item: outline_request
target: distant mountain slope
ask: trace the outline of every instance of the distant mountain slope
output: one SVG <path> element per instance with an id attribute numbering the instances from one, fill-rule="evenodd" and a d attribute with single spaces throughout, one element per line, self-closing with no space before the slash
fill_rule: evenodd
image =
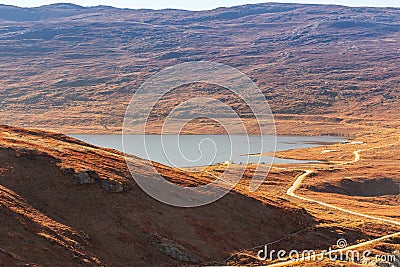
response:
<path id="1" fill-rule="evenodd" d="M 336 118 L 342 122 L 389 123 L 397 118 L 399 107 L 400 72 L 398 65 L 400 58 L 400 9 L 390 8 L 354 8 L 330 5 L 310 5 L 265 3 L 197 12 L 178 10 L 133 10 L 104 7 L 92 7 L 88 8 L 67 4 L 59 4 L 29 9 L 0 5 L 0 91 L 2 122 L 25 126 L 50 127 L 70 131 L 90 130 L 107 131 L 120 129 L 125 108 L 135 90 L 148 77 L 161 69 L 178 63 L 196 60 L 206 60 L 224 63 L 237 68 L 251 77 L 264 92 L 275 114 L 292 115 L 321 115 Z M 223 100 L 228 96 L 221 92 L 218 98 Z M 99 121 L 107 122 L 108 128 L 104 129 Z"/>
<path id="2" fill-rule="evenodd" d="M 27 21 L 36 21 L 52 19 L 56 19 L 73 16 L 89 12 L 94 12 L 102 10 L 107 7 L 98 7 L 88 8 L 73 4 L 65 3 L 63 4 L 55 4 L 47 5 L 35 8 L 22 8 L 14 6 L 0 5 L 0 20 L 11 21 L 16 21 L 20 22 Z"/>
<path id="3" fill-rule="evenodd" d="M 0 126 L 0 266 L 15 266 L 28 264 L 32 266 L 79 266 L 86 264 L 93 266 L 180 266 L 196 263 L 216 262 L 222 264 L 229 255 L 237 250 L 257 245 L 261 242 L 275 240 L 315 223 L 314 218 L 303 210 L 294 207 L 289 204 L 272 205 L 238 193 L 232 192 L 220 200 L 204 207 L 188 209 L 172 207 L 161 203 L 151 198 L 135 184 L 128 171 L 122 153 L 113 150 L 98 148 L 59 134 Z M 201 183 L 207 181 L 198 176 L 189 176 L 165 166 L 159 166 L 161 171 L 166 178 L 178 183 Z M 142 172 L 137 174 L 153 179 L 143 166 Z M 138 166 L 142 166 L 143 161 L 137 158 L 131 158 Z M 123 185 L 123 192 L 117 189 L 106 185 Z M 92 179 L 83 179 L 89 177 L 76 175 L 87 173 Z"/>

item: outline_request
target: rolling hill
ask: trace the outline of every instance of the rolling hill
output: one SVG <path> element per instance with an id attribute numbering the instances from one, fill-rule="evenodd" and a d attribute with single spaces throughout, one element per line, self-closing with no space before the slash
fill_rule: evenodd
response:
<path id="1" fill-rule="evenodd" d="M 119 9 L 105 6 L 85 7 L 67 4 L 57 4 L 35 8 L 23 8 L 0 5 L 0 91 L 2 123 L 26 127 L 51 128 L 66 132 L 118 132 L 121 128 L 124 112 L 134 92 L 146 78 L 166 67 L 184 62 L 204 60 L 222 63 L 237 68 L 249 76 L 261 88 L 275 115 L 280 133 L 313 133 L 345 134 L 365 130 L 365 125 L 390 125 L 397 122 L 399 106 L 399 72 L 400 10 L 393 8 L 357 8 L 340 6 L 264 3 L 196 12 L 180 10 L 139 10 Z M 235 102 L 229 101 L 229 92 L 205 87 L 202 91 L 235 107 Z M 295 126 L 299 121 L 308 122 L 299 127 Z M 176 92 L 171 99 L 180 97 Z M 159 120 L 165 116 L 159 113 Z"/>
<path id="2" fill-rule="evenodd" d="M 117 151 L 93 146 L 60 134 L 3 126 L 0 129 L 0 266 L 79 266 L 84 263 L 93 266 L 179 266 L 210 263 L 223 264 L 225 259 L 237 250 L 258 245 L 260 240 L 271 241 L 316 224 L 315 218 L 295 205 L 259 200 L 247 195 L 234 191 L 218 201 L 203 207 L 188 209 L 169 206 L 150 197 L 135 183 L 127 168 L 123 154 Z M 159 164 L 159 169 L 164 177 L 180 184 L 198 185 L 208 181 L 206 177 L 195 174 L 188 174 Z M 132 161 L 142 170 L 136 174 L 153 179 L 140 158 L 132 157 Z"/>

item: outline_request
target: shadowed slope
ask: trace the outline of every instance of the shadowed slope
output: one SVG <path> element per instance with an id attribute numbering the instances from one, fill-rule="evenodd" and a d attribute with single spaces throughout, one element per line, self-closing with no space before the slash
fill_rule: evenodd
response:
<path id="1" fill-rule="evenodd" d="M 31 131 L 2 126 L 0 134 L 0 182 L 1 218 L 0 260 L 35 263 L 45 266 L 57 266 L 61 260 L 66 266 L 88 261 L 96 265 L 122 266 L 131 265 L 156 265 L 181 264 L 185 262 L 221 262 L 235 250 L 260 244 L 260 240 L 271 241 L 303 228 L 313 223 L 312 217 L 302 211 L 289 206 L 278 207 L 235 192 L 230 193 L 220 200 L 204 207 L 189 209 L 167 206 L 147 196 L 134 182 L 127 170 L 122 153 L 116 151 L 94 147 L 65 136 L 38 131 Z M 91 169 L 90 175 L 97 175 L 97 180 L 106 180 L 123 185 L 123 192 L 115 193 L 107 190 L 95 181 L 87 184 L 79 184 L 74 173 L 84 169 Z M 165 166 L 159 166 L 166 177 L 185 184 L 203 183 L 208 182 L 199 176 L 190 177 Z M 140 159 L 132 158 L 139 166 L 144 162 Z M 147 175 L 144 167 L 142 175 Z"/>

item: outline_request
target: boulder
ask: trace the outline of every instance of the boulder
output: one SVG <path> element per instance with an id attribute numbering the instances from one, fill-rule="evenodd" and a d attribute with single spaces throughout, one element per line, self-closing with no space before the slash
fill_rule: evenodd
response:
<path id="1" fill-rule="evenodd" d="M 94 171 L 89 170 L 86 170 L 73 174 L 73 176 L 77 181 L 80 184 L 91 184 L 95 183 L 96 180 L 98 176 Z"/>
<path id="2" fill-rule="evenodd" d="M 92 170 L 84 170 L 77 173 L 74 173 L 73 176 L 79 184 L 91 184 L 95 183 L 99 184 L 102 189 L 107 191 L 112 192 L 118 193 L 123 191 L 124 189 L 122 184 L 118 182 L 113 180 L 103 179 L 94 171 Z"/>
<path id="3" fill-rule="evenodd" d="M 100 181 L 100 185 L 102 189 L 108 191 L 118 193 L 123 191 L 123 185 L 116 181 L 104 179 L 101 179 Z"/>
<path id="4" fill-rule="evenodd" d="M 199 263 L 200 261 L 198 258 L 193 255 L 183 247 L 175 242 L 175 241 L 162 237 L 159 234 L 155 233 L 153 234 L 152 235 L 152 244 L 156 246 L 160 251 L 166 255 L 171 257 L 179 261 L 186 262 L 195 263 Z"/>

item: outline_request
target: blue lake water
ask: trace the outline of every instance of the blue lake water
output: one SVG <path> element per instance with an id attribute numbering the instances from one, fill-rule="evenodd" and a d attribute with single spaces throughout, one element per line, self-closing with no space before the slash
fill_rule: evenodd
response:
<path id="1" fill-rule="evenodd" d="M 319 136 L 315 137 L 305 136 L 275 136 L 271 135 L 263 136 L 229 135 L 124 135 L 70 135 L 73 137 L 88 143 L 98 146 L 115 149 L 123 152 L 154 161 L 170 166 L 177 167 L 188 167 L 212 165 L 228 161 L 239 164 L 251 163 L 282 164 L 308 163 L 308 161 L 275 158 L 268 156 L 255 156 L 250 154 L 266 153 L 274 151 L 276 145 L 276 151 L 286 150 L 311 147 L 342 142 L 344 138 L 328 136 Z"/>

